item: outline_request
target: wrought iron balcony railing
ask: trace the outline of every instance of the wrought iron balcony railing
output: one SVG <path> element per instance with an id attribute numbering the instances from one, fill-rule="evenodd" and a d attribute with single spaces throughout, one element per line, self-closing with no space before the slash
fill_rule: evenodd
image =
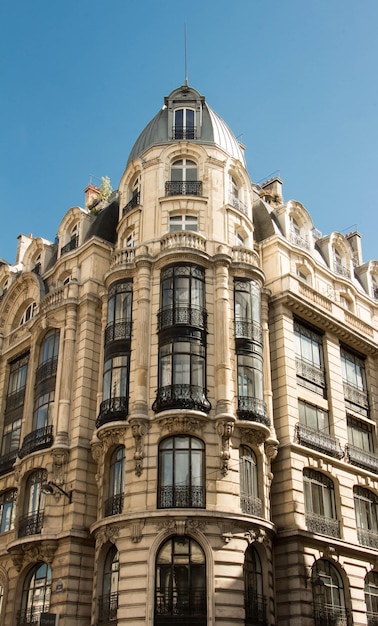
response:
<path id="1" fill-rule="evenodd" d="M 131 336 L 132 322 L 130 321 L 115 321 L 107 324 L 105 330 L 105 336 L 104 341 L 106 345 L 114 341 L 123 340 L 130 340 Z"/>
<path id="2" fill-rule="evenodd" d="M 207 622 L 206 617 L 206 596 L 205 591 L 202 587 L 200 588 L 193 587 L 189 590 L 183 589 L 182 590 L 172 589 L 167 593 L 167 587 L 156 588 L 155 603 L 155 620 L 154 622 L 156 626 L 162 626 L 171 623 L 175 623 L 184 626 L 191 624 L 194 626 L 206 626 Z M 171 620 L 175 617 L 175 621 Z M 181 618 L 179 623 L 178 618 Z"/>
<path id="3" fill-rule="evenodd" d="M 350 408 L 355 411 L 364 415 L 368 415 L 369 410 L 368 393 L 366 389 L 361 389 L 350 383 L 343 380 L 344 398 Z"/>
<path id="4" fill-rule="evenodd" d="M 236 196 L 234 194 L 230 194 L 229 201 L 230 204 L 246 215 L 248 215 L 248 209 L 246 205 Z"/>
<path id="5" fill-rule="evenodd" d="M 165 196 L 183 195 L 202 196 L 202 181 L 167 181 L 165 184 Z"/>
<path id="6" fill-rule="evenodd" d="M 367 614 L 367 626 L 378 626 L 378 612 L 367 611 L 366 616 Z"/>
<path id="7" fill-rule="evenodd" d="M 378 550 L 378 530 L 376 531 L 359 528 L 357 528 L 357 532 L 359 543 L 362 545 L 370 547 L 374 549 Z"/>
<path id="8" fill-rule="evenodd" d="M 315 626 L 349 626 L 350 624 L 348 611 L 345 607 L 341 606 L 332 605 L 324 603 L 320 603 L 314 606 L 314 618 Z"/>
<path id="9" fill-rule="evenodd" d="M 162 387 L 157 390 L 157 396 L 152 406 L 153 411 L 156 413 L 164 410 L 173 409 L 189 409 L 201 411 L 207 413 L 211 410 L 211 405 L 206 396 L 206 390 L 203 388 L 195 385 L 185 384 L 175 384 Z"/>
<path id="10" fill-rule="evenodd" d="M 325 371 L 324 369 L 313 364 L 303 359 L 296 357 L 296 371 L 297 377 L 301 380 L 297 381 L 302 385 L 308 387 L 309 385 L 312 390 L 317 390 L 324 395 L 326 387 Z"/>
<path id="11" fill-rule="evenodd" d="M 167 327 L 178 325 L 185 325 L 195 327 L 204 330 L 207 328 L 207 312 L 205 308 L 192 306 L 174 306 L 162 309 L 158 313 L 158 329 L 160 330 Z"/>
<path id="12" fill-rule="evenodd" d="M 51 447 L 54 441 L 53 432 L 53 425 L 49 425 L 44 427 L 37 429 L 26 435 L 24 439 L 20 450 L 18 455 L 21 459 L 31 453 L 39 450 L 46 449 Z"/>
<path id="13" fill-rule="evenodd" d="M 123 209 L 123 215 L 124 215 L 140 204 L 140 192 L 137 193 L 137 194 L 132 197 L 132 198 L 126 205 Z"/>
<path id="14" fill-rule="evenodd" d="M 306 514 L 306 521 L 307 529 L 311 532 L 328 536 L 338 538 L 340 537 L 340 526 L 338 520 L 313 513 L 309 514 Z"/>
<path id="15" fill-rule="evenodd" d="M 122 420 L 126 420 L 128 413 L 128 396 L 122 396 L 120 397 L 115 397 L 107 399 L 102 402 L 100 406 L 100 411 L 96 421 L 96 427 L 98 428 L 104 424 L 114 421 Z"/>
<path id="16" fill-rule="evenodd" d="M 17 613 L 16 624 L 20 626 L 39 625 L 40 623 L 41 614 L 47 611 L 47 608 L 42 606 L 37 606 L 35 607 L 31 607 L 27 609 L 22 610 Z"/>
<path id="17" fill-rule="evenodd" d="M 36 384 L 39 384 L 41 381 L 56 375 L 57 369 L 58 358 L 56 357 L 43 363 L 37 368 L 36 373 Z"/>
<path id="18" fill-rule="evenodd" d="M 266 597 L 255 593 L 249 593 L 248 590 L 245 594 L 245 626 L 267 626 L 266 607 Z"/>
<path id="19" fill-rule="evenodd" d="M 298 423 L 296 426 L 296 441 L 300 444 L 318 451 L 332 457 L 339 459 L 343 458 L 344 452 L 337 438 L 325 433 L 320 430 L 309 427 Z"/>
<path id="20" fill-rule="evenodd" d="M 378 474 L 378 456 L 362 449 L 354 446 L 350 444 L 346 444 L 346 458 L 351 464 L 356 466 Z"/>
<path id="21" fill-rule="evenodd" d="M 20 517 L 18 524 L 18 536 L 19 538 L 31 535 L 40 534 L 42 530 L 44 513 L 42 512 L 37 512 L 39 513 L 31 514 Z"/>
<path id="22" fill-rule="evenodd" d="M 177 124 L 174 128 L 174 139 L 194 140 L 197 139 L 197 131 L 196 127 L 192 126 L 184 127 L 186 126 L 177 126 Z"/>
<path id="23" fill-rule="evenodd" d="M 0 475 L 3 475 L 11 471 L 16 460 L 18 453 L 18 449 L 17 449 L 0 456 Z"/>
<path id="24" fill-rule="evenodd" d="M 20 407 L 23 406 L 25 395 L 25 387 L 23 387 L 23 388 L 11 394 L 6 397 L 6 406 L 5 411 L 8 412 Z"/>
<path id="25" fill-rule="evenodd" d="M 159 489 L 159 508 L 205 508 L 205 488 L 202 486 L 161 486 Z"/>
<path id="26" fill-rule="evenodd" d="M 235 320 L 235 337 L 238 339 L 246 339 L 262 344 L 263 340 L 262 327 L 261 323 L 256 321 L 252 321 L 248 319 L 239 318 Z"/>
<path id="27" fill-rule="evenodd" d="M 67 244 L 62 247 L 60 252 L 61 256 L 77 248 L 79 240 L 79 236 L 78 235 L 74 237 L 67 243 Z"/>
<path id="28" fill-rule="evenodd" d="M 262 502 L 260 498 L 241 492 L 240 495 L 240 500 L 241 508 L 242 512 L 247 514 L 252 515 L 259 517 L 262 517 Z"/>
<path id="29" fill-rule="evenodd" d="M 300 247 L 304 249 L 309 250 L 310 248 L 309 242 L 294 231 L 290 231 L 290 241 L 299 247 Z"/>
<path id="30" fill-rule="evenodd" d="M 98 625 L 104 626 L 110 623 L 117 621 L 118 599 L 118 591 L 110 594 L 106 594 L 100 597 L 98 601 Z"/>
<path id="31" fill-rule="evenodd" d="M 333 268 L 334 272 L 342 276 L 350 279 L 351 277 L 351 273 L 349 269 L 340 263 L 334 260 L 333 264 Z"/>
<path id="32" fill-rule="evenodd" d="M 238 396 L 238 404 L 237 415 L 240 420 L 250 421 L 263 424 L 264 425 L 270 427 L 271 423 L 269 418 L 267 414 L 267 408 L 266 403 L 262 400 L 253 397 L 247 396 Z"/>
<path id="33" fill-rule="evenodd" d="M 104 511 L 105 517 L 115 515 L 121 514 L 123 509 L 124 494 L 116 494 L 111 497 L 105 501 Z"/>

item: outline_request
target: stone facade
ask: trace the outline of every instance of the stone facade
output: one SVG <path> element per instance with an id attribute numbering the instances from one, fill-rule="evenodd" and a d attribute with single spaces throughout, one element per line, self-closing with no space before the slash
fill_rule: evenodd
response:
<path id="1" fill-rule="evenodd" d="M 377 463 L 375 433 L 378 263 L 363 264 L 359 234 L 321 236 L 300 202 L 283 203 L 281 181 L 277 178 L 259 186 L 250 182 L 241 145 L 196 90 L 185 85 L 168 95 L 163 108 L 137 139 L 116 193 L 105 199 L 95 186 L 87 186 L 85 208 L 72 207 L 61 221 L 56 242 L 20 235 L 16 265 L 0 265 L 0 415 L 2 438 L 0 468 L 0 626 L 32 624 L 59 616 L 59 626 L 189 626 L 302 626 L 378 624 L 378 571 Z"/>

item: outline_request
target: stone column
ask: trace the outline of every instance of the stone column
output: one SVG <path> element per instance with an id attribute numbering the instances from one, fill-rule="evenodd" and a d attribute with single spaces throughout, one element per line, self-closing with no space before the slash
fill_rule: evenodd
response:
<path id="1" fill-rule="evenodd" d="M 233 419 L 232 404 L 233 395 L 232 391 L 231 380 L 230 345 L 230 327 L 231 323 L 230 314 L 229 289 L 229 267 L 231 259 L 226 254 L 218 254 L 215 258 L 215 287 L 214 310 L 214 317 L 215 373 L 215 391 L 216 405 L 215 409 L 216 419 L 220 418 Z"/>
<path id="2" fill-rule="evenodd" d="M 75 359 L 75 345 L 77 325 L 77 304 L 68 304 L 66 312 L 66 322 L 64 330 L 63 347 L 63 353 L 61 356 L 61 368 L 60 395 L 58 404 L 57 425 L 57 432 L 54 447 L 68 447 L 69 441 L 69 427 L 71 404 L 71 397 Z"/>

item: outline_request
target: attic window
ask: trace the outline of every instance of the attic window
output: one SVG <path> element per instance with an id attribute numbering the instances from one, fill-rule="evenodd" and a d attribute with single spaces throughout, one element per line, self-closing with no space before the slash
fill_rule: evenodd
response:
<path id="1" fill-rule="evenodd" d="M 180 109 L 176 109 L 174 113 L 174 139 L 196 139 L 195 118 L 195 111 L 192 109 L 182 108 Z"/>
<path id="2" fill-rule="evenodd" d="M 26 323 L 34 317 L 36 307 L 36 303 L 34 302 L 27 307 L 22 316 L 19 324 L 20 326 Z"/>

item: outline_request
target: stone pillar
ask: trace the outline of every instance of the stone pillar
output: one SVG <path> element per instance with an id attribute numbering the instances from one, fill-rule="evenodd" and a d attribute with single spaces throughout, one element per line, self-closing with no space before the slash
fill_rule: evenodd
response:
<path id="1" fill-rule="evenodd" d="M 267 413 L 272 421 L 271 432 L 271 436 L 275 438 L 275 432 L 273 420 L 273 403 L 272 384 L 271 373 L 270 350 L 269 327 L 268 319 L 269 313 L 269 298 L 271 294 L 270 289 L 261 289 L 261 319 L 263 338 L 263 370 L 264 392 L 264 400 L 267 406 Z"/>
<path id="2" fill-rule="evenodd" d="M 233 396 L 231 382 L 230 343 L 230 327 L 231 323 L 230 314 L 229 289 L 229 272 L 230 258 L 224 254 L 220 254 L 215 257 L 215 290 L 214 313 L 214 335 L 215 357 L 215 391 L 216 405 L 215 410 L 216 418 L 233 418 L 232 405 L 232 400 Z"/>
<path id="3" fill-rule="evenodd" d="M 75 345 L 77 325 L 77 308 L 76 304 L 69 304 L 66 313 L 66 324 L 64 329 L 63 348 L 63 354 L 61 358 L 62 367 L 61 368 L 60 395 L 58 404 L 57 427 L 57 432 L 54 446 L 59 448 L 68 446 L 69 442 L 69 427 L 71 403 L 71 396 L 75 358 Z"/>
<path id="4" fill-rule="evenodd" d="M 130 418 L 137 417 L 147 417 L 148 413 L 149 369 L 150 341 L 150 318 L 151 296 L 151 260 L 145 255 L 136 258 L 137 274 L 137 286 L 135 290 L 135 295 L 137 298 L 137 306 L 132 308 L 137 311 L 136 320 L 133 322 L 135 330 L 133 338 L 136 348 L 135 379 L 133 387 L 133 391 L 134 399 Z"/>

